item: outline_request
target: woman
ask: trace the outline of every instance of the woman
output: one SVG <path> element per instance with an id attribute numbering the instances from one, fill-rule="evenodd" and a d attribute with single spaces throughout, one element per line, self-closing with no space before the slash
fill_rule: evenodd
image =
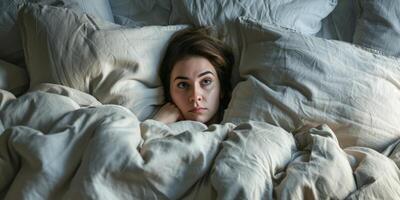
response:
<path id="1" fill-rule="evenodd" d="M 167 123 L 171 123 L 181 120 L 189 120 L 198 121 L 207 124 L 218 123 L 222 118 L 224 110 L 229 102 L 231 89 L 230 80 L 231 67 L 234 61 L 232 53 L 222 42 L 211 36 L 211 32 L 209 28 L 202 27 L 198 28 L 188 28 L 177 33 L 171 40 L 167 49 L 163 60 L 161 64 L 160 77 L 163 85 L 167 103 L 163 106 L 153 119 Z"/>

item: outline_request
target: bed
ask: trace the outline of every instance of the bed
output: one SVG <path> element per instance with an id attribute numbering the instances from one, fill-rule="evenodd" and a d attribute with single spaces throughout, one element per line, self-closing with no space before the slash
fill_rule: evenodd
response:
<path id="1" fill-rule="evenodd" d="M 2 0 L 0 7 L 0 199 L 400 199 L 400 26 L 400 1 L 390 0 L 232 0 L 85 0 Z M 234 86 L 231 99 L 221 123 L 208 126 L 199 122 L 187 121 L 166 124 L 150 119 L 164 102 L 163 90 L 157 72 L 167 43 L 174 33 L 187 26 L 213 25 L 216 35 L 232 48 L 235 58 L 231 81 Z"/>

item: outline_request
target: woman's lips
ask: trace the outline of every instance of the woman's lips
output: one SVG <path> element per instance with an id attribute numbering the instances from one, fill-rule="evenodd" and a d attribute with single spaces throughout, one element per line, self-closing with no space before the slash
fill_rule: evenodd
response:
<path id="1" fill-rule="evenodd" d="M 190 111 L 188 112 L 195 113 L 199 114 L 204 112 L 208 109 L 204 108 L 195 108 L 190 110 L 188 110 Z"/>

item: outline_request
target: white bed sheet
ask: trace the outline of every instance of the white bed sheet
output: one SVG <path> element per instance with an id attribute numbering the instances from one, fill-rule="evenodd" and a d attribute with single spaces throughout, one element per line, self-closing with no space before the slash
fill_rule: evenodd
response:
<path id="1" fill-rule="evenodd" d="M 321 198 L 400 198 L 400 170 L 392 158 L 397 158 L 397 165 L 400 149 L 395 145 L 389 146 L 385 155 L 368 148 L 356 147 L 341 149 L 335 135 L 329 127 L 324 125 L 293 135 L 280 128 L 261 122 L 247 122 L 236 126 L 230 123 L 208 127 L 198 122 L 183 121 L 168 125 L 152 120 L 139 122 L 134 114 L 124 107 L 112 105 L 100 105 L 95 101 L 88 103 L 91 98 L 86 94 L 60 85 L 44 85 L 18 98 L 6 91 L 0 89 L 0 169 L 1 173 L 0 186 L 0 198 L 9 199 L 58 199 L 62 198 L 97 199 L 223 199 L 228 198 L 259 199 L 282 198 L 286 199 Z"/>

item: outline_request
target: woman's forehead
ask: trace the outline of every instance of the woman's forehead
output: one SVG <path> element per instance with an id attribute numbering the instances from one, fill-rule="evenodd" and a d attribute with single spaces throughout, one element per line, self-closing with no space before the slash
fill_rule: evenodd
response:
<path id="1" fill-rule="evenodd" d="M 217 75 L 214 67 L 206 58 L 202 57 L 197 57 L 192 56 L 194 57 L 189 57 L 179 61 L 173 66 L 173 69 L 171 73 L 171 78 L 174 78 L 178 76 L 181 76 L 189 78 L 195 78 L 203 74 L 211 74 L 215 76 Z M 211 73 L 206 73 L 206 72 L 210 72 Z"/>

